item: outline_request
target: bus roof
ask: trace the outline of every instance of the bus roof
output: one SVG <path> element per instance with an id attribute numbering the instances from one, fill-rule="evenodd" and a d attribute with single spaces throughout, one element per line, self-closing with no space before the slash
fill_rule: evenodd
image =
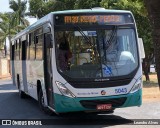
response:
<path id="1" fill-rule="evenodd" d="M 85 9 L 71 10 L 58 11 L 52 12 L 43 17 L 33 24 L 29 26 L 14 36 L 14 38 L 17 38 L 25 34 L 25 33 L 29 33 L 28 32 L 33 30 L 34 28 L 43 24 L 44 24 L 44 23 L 49 21 L 49 16 L 55 14 L 69 14 L 73 13 L 71 14 L 78 13 L 86 13 L 84 14 L 89 13 L 131 13 L 131 11 L 123 10 L 114 10 L 110 9 L 98 8 L 93 8 L 89 9 Z"/>
<path id="2" fill-rule="evenodd" d="M 112 13 L 131 13 L 131 11 L 123 10 L 115 10 L 111 9 L 97 8 L 93 8 L 89 9 L 85 9 L 71 10 L 66 10 L 62 11 L 50 12 L 53 14 L 60 14 L 75 13 L 107 13 L 105 12 Z"/>

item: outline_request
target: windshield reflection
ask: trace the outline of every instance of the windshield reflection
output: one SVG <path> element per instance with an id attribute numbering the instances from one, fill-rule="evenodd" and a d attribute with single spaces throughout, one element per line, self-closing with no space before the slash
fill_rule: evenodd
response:
<path id="1" fill-rule="evenodd" d="M 134 71 L 138 65 L 137 49 L 134 29 L 125 29 L 121 28 L 113 27 L 113 29 L 105 30 L 107 29 L 100 29 L 93 31 L 84 31 L 80 28 L 77 28 L 76 31 L 58 31 L 55 33 L 56 45 L 57 69 L 62 73 L 70 77 L 75 78 L 102 78 L 120 76 L 127 75 Z"/>

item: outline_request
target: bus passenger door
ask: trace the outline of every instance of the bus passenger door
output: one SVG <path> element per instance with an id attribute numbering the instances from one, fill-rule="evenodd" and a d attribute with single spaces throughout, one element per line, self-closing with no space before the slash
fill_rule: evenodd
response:
<path id="1" fill-rule="evenodd" d="M 44 77 L 46 90 L 47 96 L 48 105 L 53 108 L 54 108 L 54 103 L 53 99 L 54 101 L 53 94 L 53 89 L 52 78 L 53 80 L 52 75 L 53 77 L 52 68 L 52 60 L 51 62 L 52 58 L 51 60 L 52 56 L 52 48 L 48 46 L 48 41 L 49 41 L 48 39 L 50 35 L 50 33 L 44 33 L 44 55 L 43 53 L 44 57 Z"/>
<path id="2" fill-rule="evenodd" d="M 28 87 L 27 82 L 27 78 L 26 65 L 26 60 L 27 46 L 27 41 L 25 40 L 23 41 L 22 42 L 22 76 L 24 89 L 25 90 L 23 91 L 28 93 Z"/>

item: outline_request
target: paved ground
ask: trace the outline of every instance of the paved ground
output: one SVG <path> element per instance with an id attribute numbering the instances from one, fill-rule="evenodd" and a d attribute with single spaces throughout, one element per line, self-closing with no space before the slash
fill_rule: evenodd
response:
<path id="1" fill-rule="evenodd" d="M 54 127 L 54 128 L 61 127 L 67 128 L 83 127 L 87 127 L 98 128 L 107 127 L 109 126 L 115 128 L 119 128 L 125 127 L 123 128 L 136 127 L 146 127 L 146 128 L 150 127 L 154 128 L 156 127 L 160 127 L 160 125 L 148 125 L 150 126 L 142 125 L 128 125 L 129 123 L 133 123 L 133 119 L 160 119 L 160 102 L 144 102 L 142 106 L 140 107 L 135 107 L 116 109 L 114 113 L 115 114 L 108 114 L 110 115 L 104 114 L 94 114 L 74 113 L 66 114 L 62 116 L 57 116 L 55 115 L 49 116 L 40 111 L 38 105 L 37 101 L 31 98 L 24 99 L 20 99 L 18 95 L 18 92 L 10 80 L 1 80 L 0 83 L 0 119 L 53 119 L 53 123 L 58 125 L 54 125 Z M 51 126 L 41 126 L 46 128 L 51 127 L 53 128 L 53 126 L 49 125 Z M 64 125 L 68 123 L 73 125 Z M 18 127 L 16 126 L 11 126 L 16 128 Z M 5 126 L 0 126 L 0 127 L 4 127 Z"/>

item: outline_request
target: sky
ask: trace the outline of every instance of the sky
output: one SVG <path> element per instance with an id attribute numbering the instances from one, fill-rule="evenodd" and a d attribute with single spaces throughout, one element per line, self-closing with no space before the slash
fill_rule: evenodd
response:
<path id="1" fill-rule="evenodd" d="M 12 9 L 9 8 L 9 0 L 0 0 L 0 12 L 4 13 L 5 12 L 12 12 Z M 38 20 L 36 18 L 32 18 L 26 17 L 26 18 L 30 23 L 31 24 L 32 24 Z M 27 2 L 27 12 L 28 10 L 29 5 Z"/>

